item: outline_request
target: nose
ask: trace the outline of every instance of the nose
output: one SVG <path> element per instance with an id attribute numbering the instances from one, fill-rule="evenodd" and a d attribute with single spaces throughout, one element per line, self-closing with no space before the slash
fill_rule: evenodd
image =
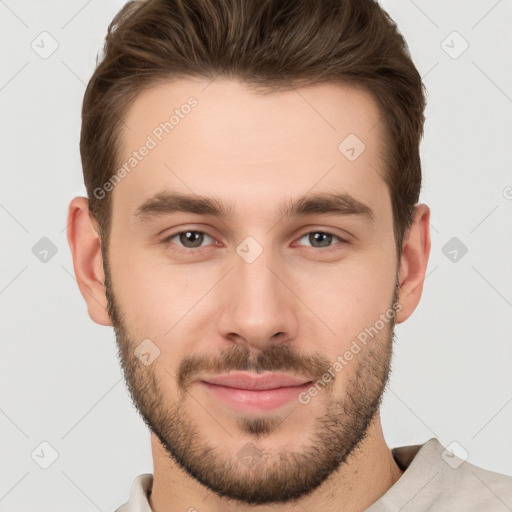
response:
<path id="1" fill-rule="evenodd" d="M 219 318 L 219 331 L 223 337 L 234 342 L 244 343 L 256 349 L 262 349 L 266 344 L 288 342 L 296 338 L 298 326 L 298 302 L 290 289 L 285 268 L 269 251 L 265 251 L 254 261 L 249 263 L 235 253 L 234 260 L 234 267 L 229 273 L 227 277 L 229 281 L 225 283 L 221 306 L 222 312 Z"/>

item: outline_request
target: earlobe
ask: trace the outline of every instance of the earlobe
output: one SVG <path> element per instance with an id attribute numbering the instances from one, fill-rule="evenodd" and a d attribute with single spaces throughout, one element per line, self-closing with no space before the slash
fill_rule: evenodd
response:
<path id="1" fill-rule="evenodd" d="M 95 227 L 93 218 L 89 210 L 87 197 L 74 197 L 69 206 L 67 224 L 67 236 L 72 255 L 75 274 L 80 291 L 86 302 L 91 319 L 98 324 L 108 326 L 112 325 L 107 309 L 107 302 L 104 284 L 103 260 L 101 250 L 101 239 Z"/>
<path id="2" fill-rule="evenodd" d="M 424 204 L 420 204 L 415 207 L 413 223 L 407 231 L 404 237 L 402 254 L 398 279 L 400 284 L 399 295 L 399 301 L 402 306 L 401 310 L 397 313 L 396 322 L 400 323 L 408 319 L 412 314 L 416 308 L 420 300 L 423 288 L 431 245 L 430 234 L 430 210 L 428 206 Z"/>

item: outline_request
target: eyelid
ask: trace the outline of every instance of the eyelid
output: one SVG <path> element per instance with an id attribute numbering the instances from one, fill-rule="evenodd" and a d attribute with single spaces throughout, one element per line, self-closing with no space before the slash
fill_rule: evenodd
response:
<path id="1" fill-rule="evenodd" d="M 331 235 L 346 243 L 350 243 L 350 242 L 355 240 L 353 235 L 347 231 L 339 228 L 329 227 L 322 227 L 322 225 L 309 225 L 304 228 L 304 227 L 299 231 L 300 235 L 294 238 L 297 240 L 310 233 L 320 232 L 322 233 Z M 304 231 L 301 230 L 304 229 Z"/>

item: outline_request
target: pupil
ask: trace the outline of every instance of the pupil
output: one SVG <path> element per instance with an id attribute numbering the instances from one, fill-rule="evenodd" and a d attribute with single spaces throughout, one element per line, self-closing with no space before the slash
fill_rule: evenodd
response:
<path id="1" fill-rule="evenodd" d="M 187 231 L 189 232 L 182 233 L 180 236 L 180 240 L 185 246 L 192 247 L 197 247 L 201 245 L 202 241 L 202 234 L 197 232 L 191 231 Z M 190 243 L 193 245 L 186 245 Z"/>
<path id="2" fill-rule="evenodd" d="M 320 246 L 324 247 L 330 245 L 329 242 L 331 241 L 332 235 L 325 233 L 319 232 L 317 232 L 313 234 L 313 240 L 316 242 L 320 242 Z"/>

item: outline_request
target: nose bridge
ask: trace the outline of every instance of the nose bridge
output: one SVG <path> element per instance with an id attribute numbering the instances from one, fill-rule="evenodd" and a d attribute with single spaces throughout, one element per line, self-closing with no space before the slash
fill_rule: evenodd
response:
<path id="1" fill-rule="evenodd" d="M 230 277 L 228 303 L 223 305 L 223 310 L 220 327 L 224 336 L 244 339 L 247 343 L 260 346 L 269 342 L 274 335 L 281 333 L 280 341 L 295 336 L 296 326 L 296 318 L 293 310 L 294 304 L 290 293 L 277 276 L 276 268 L 280 267 L 271 249 L 264 249 L 254 240 L 244 240 L 237 248 Z"/>

